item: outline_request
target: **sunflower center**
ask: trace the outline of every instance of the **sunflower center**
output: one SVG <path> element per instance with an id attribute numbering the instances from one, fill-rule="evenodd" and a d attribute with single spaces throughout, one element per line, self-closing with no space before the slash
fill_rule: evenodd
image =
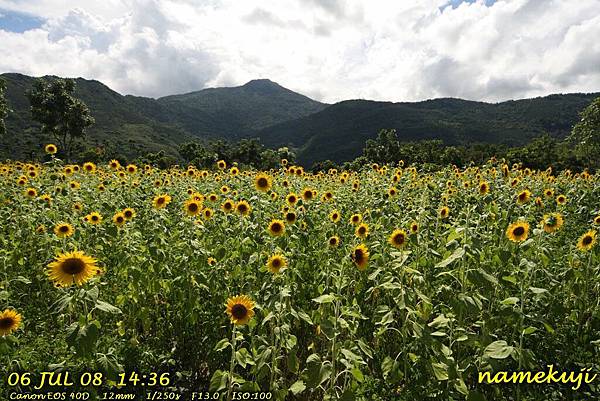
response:
<path id="1" fill-rule="evenodd" d="M 98 216 L 94 215 L 92 217 L 91 215 L 91 219 L 92 221 L 96 221 L 98 220 Z"/>
<path id="2" fill-rule="evenodd" d="M 335 245 L 337 242 L 338 241 L 334 238 L 331 238 L 329 241 L 330 245 Z"/>
<path id="3" fill-rule="evenodd" d="M 268 185 L 268 180 L 266 178 L 262 177 L 257 180 L 257 185 L 262 188 L 267 187 Z"/>
<path id="4" fill-rule="evenodd" d="M 271 230 L 274 232 L 279 232 L 283 229 L 282 228 L 281 224 L 277 223 L 273 223 L 271 226 Z"/>
<path id="5" fill-rule="evenodd" d="M 586 246 L 592 243 L 592 238 L 591 236 L 587 236 L 585 237 L 584 237 L 582 241 L 583 245 L 587 245 Z"/>
<path id="6" fill-rule="evenodd" d="M 165 199 L 161 197 L 162 198 L 158 198 L 157 201 L 158 204 L 163 204 L 165 203 Z"/>
<path id="7" fill-rule="evenodd" d="M 396 234 L 393 239 L 395 244 L 400 245 L 402 245 L 404 242 L 404 235 L 400 234 Z"/>
<path id="8" fill-rule="evenodd" d="M 362 250 L 360 249 L 356 249 L 354 253 L 355 260 L 358 264 L 359 263 L 363 260 L 364 255 Z"/>
<path id="9" fill-rule="evenodd" d="M 124 217 L 122 216 L 118 216 L 117 218 L 117 222 L 120 223 L 122 223 L 124 221 Z"/>
<path id="10" fill-rule="evenodd" d="M 192 203 L 188 205 L 188 210 L 191 212 L 197 212 L 198 210 L 198 205 L 196 203 Z"/>
<path id="11" fill-rule="evenodd" d="M 282 264 L 280 259 L 277 258 L 272 260 L 272 266 L 275 268 L 280 268 Z"/>
<path id="12" fill-rule="evenodd" d="M 246 212 L 247 209 L 245 205 L 241 204 L 243 205 L 239 205 L 238 208 L 238 210 L 243 213 Z"/>
<path id="13" fill-rule="evenodd" d="M 525 229 L 522 227 L 517 227 L 513 230 L 513 234 L 516 236 L 521 236 L 525 233 Z"/>
<path id="14" fill-rule="evenodd" d="M 69 227 L 67 226 L 60 226 L 59 229 L 60 232 L 65 233 L 69 231 Z"/>
<path id="15" fill-rule="evenodd" d="M 86 266 L 84 261 L 78 258 L 69 258 L 64 261 L 61 265 L 61 269 L 65 274 L 72 275 L 76 275 L 81 273 L 85 270 L 85 266 Z"/>
<path id="16" fill-rule="evenodd" d="M 358 231 L 360 235 L 364 235 L 366 232 L 366 228 L 364 227 L 359 227 L 359 230 Z"/>
<path id="17" fill-rule="evenodd" d="M 130 211 L 126 211 L 124 214 L 126 218 L 131 218 L 132 216 L 132 212 Z"/>
<path id="18" fill-rule="evenodd" d="M 233 317 L 239 320 L 239 319 L 243 319 L 247 314 L 247 309 L 244 305 L 240 304 L 235 304 L 232 308 L 231 312 Z"/>
<path id="19" fill-rule="evenodd" d="M 1 319 L 0 320 L 0 329 L 5 330 L 12 328 L 15 324 L 15 322 L 13 318 L 11 317 L 6 317 Z"/>

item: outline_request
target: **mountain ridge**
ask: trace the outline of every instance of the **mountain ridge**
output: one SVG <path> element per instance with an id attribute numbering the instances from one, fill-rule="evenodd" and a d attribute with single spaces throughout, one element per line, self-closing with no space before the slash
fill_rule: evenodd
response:
<path id="1" fill-rule="evenodd" d="M 496 143 L 519 146 L 546 132 L 557 138 L 564 138 L 578 118 L 578 113 L 600 93 L 557 94 L 493 103 L 448 97 L 423 100 L 418 102 L 399 102 L 351 99 L 331 104 L 322 103 L 288 89 L 269 79 L 255 79 L 236 87 L 210 88 L 156 98 L 120 94 L 100 81 L 76 78 L 76 95 L 87 104 L 97 123 L 90 129 L 87 142 L 89 146 L 114 149 L 125 157 L 132 158 L 147 152 L 163 151 L 177 158 L 177 147 L 186 141 L 219 138 L 234 140 L 257 137 L 266 145 L 272 147 L 288 146 L 296 150 L 300 163 L 307 165 L 327 158 L 340 163 L 360 155 L 365 140 L 375 137 L 380 129 L 396 129 L 401 140 L 441 139 L 445 144 Z M 7 100 L 13 109 L 6 121 L 9 134 L 0 139 L 0 157 L 26 157 L 41 146 L 40 142 L 49 138 L 38 138 L 39 127 L 31 118 L 25 92 L 33 83 L 35 78 L 19 73 L 0 74 L 7 82 Z"/>

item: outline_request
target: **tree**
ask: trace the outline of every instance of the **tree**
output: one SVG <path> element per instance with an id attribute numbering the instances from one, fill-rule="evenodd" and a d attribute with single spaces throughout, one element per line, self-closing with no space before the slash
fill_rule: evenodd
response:
<path id="1" fill-rule="evenodd" d="M 0 79 L 0 136 L 4 135 L 6 131 L 5 124 L 4 120 L 8 114 L 9 110 L 7 102 L 4 93 L 6 89 L 6 82 L 2 79 Z"/>
<path id="2" fill-rule="evenodd" d="M 597 98 L 580 113 L 580 120 L 573 128 L 569 140 L 575 144 L 576 153 L 583 159 L 584 163 L 591 167 L 597 167 L 600 163 L 598 156 L 600 153 L 600 97 Z"/>
<path id="3" fill-rule="evenodd" d="M 87 106 L 80 100 L 74 97 L 75 83 L 73 79 L 54 79 L 49 82 L 43 79 L 39 79 L 33 84 L 33 89 L 27 92 L 31 107 L 32 118 L 42 124 L 42 133 L 53 137 L 56 141 L 59 149 L 69 161 L 75 140 L 84 138 L 86 129 L 95 122 Z"/>

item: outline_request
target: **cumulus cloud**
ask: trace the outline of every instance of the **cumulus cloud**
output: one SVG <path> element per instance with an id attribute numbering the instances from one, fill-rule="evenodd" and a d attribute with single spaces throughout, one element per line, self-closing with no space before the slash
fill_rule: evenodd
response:
<path id="1" fill-rule="evenodd" d="M 400 101 L 411 101 L 437 97 L 459 97 L 476 100 L 495 101 L 564 92 L 585 92 L 600 91 L 600 10 L 598 0 L 548 0 L 479 0 L 466 2 L 441 0 L 421 0 L 417 2 L 342 0 L 260 0 L 249 2 L 230 0 L 133 0 L 79 1 L 75 9 L 61 0 L 0 0 L 0 10 L 26 12 L 45 21 L 42 26 L 22 32 L 12 32 L 0 24 L 0 51 L 10 56 L 0 58 L 0 71 L 16 71 L 33 75 L 81 76 L 102 81 L 119 92 L 156 97 L 217 86 L 239 85 L 256 78 L 269 78 L 293 90 L 330 102 L 353 98 Z"/>

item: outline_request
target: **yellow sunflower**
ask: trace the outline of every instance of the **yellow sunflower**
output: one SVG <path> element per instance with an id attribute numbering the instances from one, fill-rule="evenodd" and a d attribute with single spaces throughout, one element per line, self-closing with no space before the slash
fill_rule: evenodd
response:
<path id="1" fill-rule="evenodd" d="M 121 166 L 119 161 L 115 159 L 113 159 L 109 161 L 109 168 L 112 170 L 118 170 Z"/>
<path id="2" fill-rule="evenodd" d="M 410 225 L 410 230 L 412 234 L 414 234 L 418 233 L 419 229 L 419 227 L 418 223 L 413 221 Z"/>
<path id="3" fill-rule="evenodd" d="M 297 217 L 296 213 L 292 211 L 289 211 L 285 213 L 285 219 L 287 223 L 292 224 L 296 221 Z"/>
<path id="4" fill-rule="evenodd" d="M 367 224 L 366 223 L 362 223 L 358 225 L 355 230 L 355 236 L 359 238 L 363 239 L 367 237 L 369 233 L 369 228 Z"/>
<path id="5" fill-rule="evenodd" d="M 367 267 L 369 259 L 369 252 L 367 248 L 364 244 L 360 244 L 353 249 L 351 255 L 350 255 L 352 260 L 359 269 L 359 270 L 363 270 Z"/>
<path id="6" fill-rule="evenodd" d="M 549 198 L 553 197 L 554 195 L 554 190 L 550 188 L 548 188 L 544 190 L 544 195 Z"/>
<path id="7" fill-rule="evenodd" d="M 349 222 L 350 221 L 351 224 L 357 225 L 361 223 L 362 221 L 362 215 L 358 213 L 351 215 Z"/>
<path id="8" fill-rule="evenodd" d="M 9 335 L 15 331 L 20 327 L 22 319 L 22 315 L 11 309 L 5 309 L 0 315 L 0 336 L 4 336 Z"/>
<path id="9" fill-rule="evenodd" d="M 127 220 L 123 212 L 118 212 L 116 213 L 115 213 L 112 219 L 113 223 L 118 227 L 123 227 Z"/>
<path id="10" fill-rule="evenodd" d="M 528 190 L 526 189 L 522 191 L 517 195 L 517 201 L 516 199 L 517 204 L 523 204 L 527 203 L 530 200 L 531 196 L 531 192 Z"/>
<path id="11" fill-rule="evenodd" d="M 267 269 L 272 273 L 278 273 L 284 268 L 287 266 L 287 261 L 285 257 L 283 255 L 279 254 L 275 254 L 271 256 L 270 256 L 266 264 Z"/>
<path id="12" fill-rule="evenodd" d="M 25 195 L 30 198 L 35 198 L 37 195 L 37 190 L 34 188 L 29 188 L 25 191 Z"/>
<path id="13" fill-rule="evenodd" d="M 47 154 L 53 155 L 57 153 L 57 149 L 56 145 L 52 144 L 47 144 L 44 149 Z"/>
<path id="14" fill-rule="evenodd" d="M 87 172 L 92 173 L 96 171 L 96 166 L 94 163 L 90 162 L 87 162 L 83 164 L 83 170 Z"/>
<path id="15" fill-rule="evenodd" d="M 270 175 L 260 172 L 262 173 L 257 174 L 254 180 L 254 185 L 256 189 L 262 192 L 266 192 L 270 190 L 272 186 L 272 178 Z"/>
<path id="16" fill-rule="evenodd" d="M 200 201 L 193 199 L 188 199 L 185 203 L 183 208 L 186 215 L 191 216 L 195 216 L 201 213 L 202 209 L 202 204 Z"/>
<path id="17" fill-rule="evenodd" d="M 515 223 L 513 223 L 507 228 L 506 233 L 507 238 L 514 242 L 521 242 L 526 240 L 528 236 L 529 230 L 529 224 L 524 221 L 518 221 Z"/>
<path id="18" fill-rule="evenodd" d="M 171 201 L 171 196 L 167 194 L 162 194 L 154 197 L 153 202 L 153 207 L 156 209 L 161 209 L 166 207 Z"/>
<path id="19" fill-rule="evenodd" d="M 122 212 L 125 217 L 126 220 L 132 220 L 136 215 L 136 213 L 134 209 L 132 208 L 125 208 Z"/>
<path id="20" fill-rule="evenodd" d="M 248 216 L 251 212 L 251 207 L 247 201 L 243 200 L 241 200 L 236 204 L 235 209 L 236 207 L 236 212 L 243 216 Z"/>
<path id="21" fill-rule="evenodd" d="M 127 165 L 126 169 L 129 174 L 134 174 L 136 173 L 138 169 L 136 165 L 132 164 L 128 164 L 130 165 Z"/>
<path id="22" fill-rule="evenodd" d="M 577 244 L 577 248 L 581 251 L 588 251 L 593 248 L 597 241 L 596 236 L 597 233 L 596 230 L 590 230 L 582 235 L 579 239 Z"/>
<path id="23" fill-rule="evenodd" d="M 72 225 L 68 223 L 58 223 L 54 228 L 54 232 L 56 236 L 60 238 L 64 238 L 69 237 L 74 234 L 74 229 Z"/>
<path id="24" fill-rule="evenodd" d="M 298 196 L 294 193 L 289 193 L 286 197 L 286 202 L 291 206 L 295 205 L 296 204 L 298 200 Z"/>
<path id="25" fill-rule="evenodd" d="M 439 216 L 441 219 L 445 219 L 448 218 L 450 211 L 449 207 L 447 206 L 443 206 L 439 211 Z"/>
<path id="26" fill-rule="evenodd" d="M 101 272 L 100 268 L 96 264 L 96 259 L 86 255 L 81 251 L 74 251 L 58 255 L 53 262 L 48 265 L 48 274 L 50 279 L 59 287 L 66 287 L 75 283 L 79 287 Z"/>
<path id="27" fill-rule="evenodd" d="M 331 247 L 336 247 L 338 246 L 340 242 L 340 238 L 337 236 L 331 236 L 328 241 L 328 245 Z"/>
<path id="28" fill-rule="evenodd" d="M 217 263 L 216 259 L 212 257 L 208 257 L 207 262 L 207 263 L 209 266 L 213 266 Z"/>
<path id="29" fill-rule="evenodd" d="M 479 183 L 479 192 L 481 195 L 485 195 L 489 192 L 490 188 L 490 186 L 488 182 L 487 181 L 483 181 Z"/>
<path id="30" fill-rule="evenodd" d="M 594 218 L 593 222 L 594 220 L 594 224 L 599 225 L 600 225 L 600 215 L 598 215 Z"/>
<path id="31" fill-rule="evenodd" d="M 227 165 L 225 161 L 223 160 L 219 160 L 217 163 L 217 167 L 221 170 L 224 170 L 225 169 Z"/>
<path id="32" fill-rule="evenodd" d="M 232 323 L 236 325 L 243 325 L 247 324 L 254 315 L 254 311 L 253 309 L 255 305 L 253 301 L 248 296 L 244 295 L 239 295 L 228 299 L 226 305 L 226 312 L 229 316 Z"/>
<path id="33" fill-rule="evenodd" d="M 214 214 L 214 213 L 213 209 L 209 208 L 204 208 L 202 211 L 203 216 L 205 220 L 209 220 Z"/>
<path id="34" fill-rule="evenodd" d="M 93 212 L 84 217 L 84 220 L 89 223 L 95 225 L 101 223 L 102 219 L 102 216 L 97 212 Z"/>
<path id="35" fill-rule="evenodd" d="M 303 200 L 308 201 L 312 200 L 314 197 L 316 195 L 314 190 L 310 188 L 304 188 L 302 192 L 302 196 Z"/>
<path id="36" fill-rule="evenodd" d="M 229 213 L 233 211 L 235 207 L 235 205 L 233 201 L 228 199 L 221 205 L 221 209 L 226 213 Z"/>
<path id="37" fill-rule="evenodd" d="M 399 249 L 403 248 L 406 244 L 407 240 L 407 234 L 404 230 L 400 229 L 395 229 L 391 234 L 388 239 L 388 242 L 394 247 Z"/>
<path id="38" fill-rule="evenodd" d="M 337 210 L 333 210 L 329 215 L 329 219 L 334 223 L 336 223 L 340 221 L 341 217 L 341 215 L 339 211 Z"/>
<path id="39" fill-rule="evenodd" d="M 564 220 L 560 213 L 552 213 L 544 215 L 544 216 L 541 222 L 543 228 L 546 233 L 553 233 L 557 231 L 563 226 Z"/>
<path id="40" fill-rule="evenodd" d="M 285 232 L 285 226 L 283 221 L 282 220 L 274 219 L 269 224 L 267 230 L 271 236 L 282 236 Z"/>
<path id="41" fill-rule="evenodd" d="M 567 202 L 567 198 L 566 196 L 561 194 L 556 197 L 556 201 L 558 205 L 565 205 Z"/>

